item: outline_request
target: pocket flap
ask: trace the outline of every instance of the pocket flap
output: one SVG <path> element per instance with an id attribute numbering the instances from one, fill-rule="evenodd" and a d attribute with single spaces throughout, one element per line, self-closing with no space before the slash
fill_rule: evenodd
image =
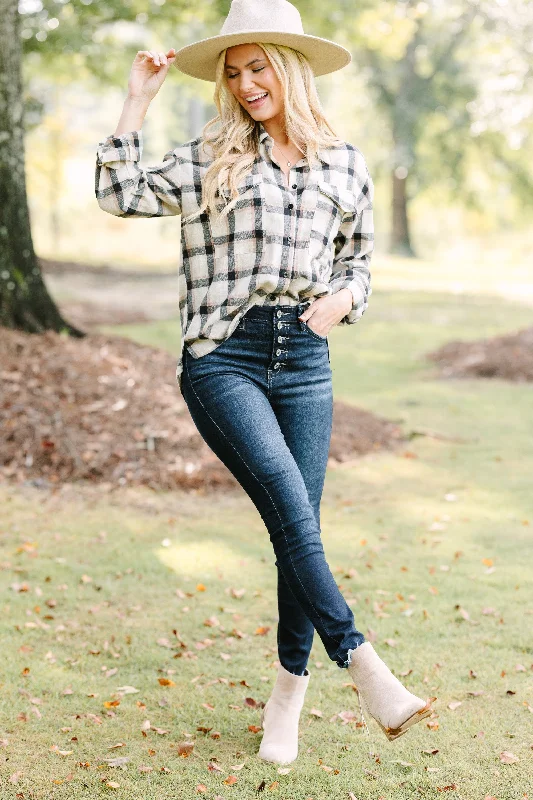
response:
<path id="1" fill-rule="evenodd" d="M 318 188 L 321 193 L 325 195 L 337 205 L 342 210 L 343 214 L 353 214 L 357 213 L 357 200 L 353 192 L 342 188 L 338 188 L 327 182 L 322 181 L 318 183 Z"/>

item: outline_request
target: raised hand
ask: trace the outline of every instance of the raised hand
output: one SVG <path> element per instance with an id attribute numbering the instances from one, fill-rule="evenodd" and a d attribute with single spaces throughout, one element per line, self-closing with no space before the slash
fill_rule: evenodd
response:
<path id="1" fill-rule="evenodd" d="M 150 101 L 154 98 L 166 78 L 169 69 L 175 58 L 176 49 L 172 48 L 166 53 L 151 51 L 138 51 L 134 59 L 130 73 L 128 84 L 128 96 L 132 98 Z"/>

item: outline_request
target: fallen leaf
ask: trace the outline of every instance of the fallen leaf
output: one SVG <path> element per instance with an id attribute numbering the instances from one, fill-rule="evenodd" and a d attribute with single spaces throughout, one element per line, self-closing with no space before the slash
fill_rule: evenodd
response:
<path id="1" fill-rule="evenodd" d="M 510 751 L 503 751 L 500 755 L 500 760 L 502 763 L 509 764 L 517 763 L 520 759 Z"/>
<path id="2" fill-rule="evenodd" d="M 107 762 L 108 766 L 113 767 L 120 768 L 124 768 L 127 763 L 131 760 L 130 757 L 124 757 L 117 757 L 113 758 L 109 757 L 102 759 Z"/>

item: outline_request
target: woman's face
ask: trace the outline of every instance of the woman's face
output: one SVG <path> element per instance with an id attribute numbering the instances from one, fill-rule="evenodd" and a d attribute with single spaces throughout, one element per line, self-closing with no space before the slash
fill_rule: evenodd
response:
<path id="1" fill-rule="evenodd" d="M 254 120 L 264 122 L 283 113 L 283 103 L 282 86 L 266 54 L 259 45 L 251 43 L 234 46 L 227 49 L 225 60 L 225 69 L 228 86 L 235 97 L 242 106 Z M 248 100 L 255 97 L 265 95 L 254 102 Z"/>

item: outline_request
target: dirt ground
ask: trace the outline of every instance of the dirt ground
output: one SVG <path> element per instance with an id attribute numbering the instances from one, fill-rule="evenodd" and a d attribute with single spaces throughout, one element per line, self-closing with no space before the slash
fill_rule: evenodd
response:
<path id="1" fill-rule="evenodd" d="M 514 333 L 471 342 L 455 341 L 449 342 L 438 349 L 427 354 L 427 358 L 438 365 L 441 376 L 446 378 L 465 377 L 498 378 L 515 382 L 533 382 L 533 326 Z"/>
<path id="2" fill-rule="evenodd" d="M 93 325 L 106 324 L 123 324 L 166 319 L 179 319 L 178 292 L 178 272 L 162 273 L 117 269 L 108 265 L 94 266 L 73 262 L 59 262 L 41 258 L 39 262 L 49 290 L 69 322 L 79 325 L 85 330 Z"/>
<path id="3" fill-rule="evenodd" d="M 174 378 L 176 358 L 164 351 L 137 344 L 123 337 L 91 333 L 81 340 L 64 337 L 52 332 L 41 335 L 32 335 L 0 328 L 0 351 L 2 396 L 0 406 L 0 476 L 18 482 L 37 480 L 50 484 L 81 479 L 118 485 L 146 485 L 158 489 L 236 486 L 235 479 L 199 436 Z M 401 429 L 393 423 L 357 408 L 336 402 L 330 457 L 332 462 L 343 462 L 377 449 L 392 447 L 402 441 Z"/>

